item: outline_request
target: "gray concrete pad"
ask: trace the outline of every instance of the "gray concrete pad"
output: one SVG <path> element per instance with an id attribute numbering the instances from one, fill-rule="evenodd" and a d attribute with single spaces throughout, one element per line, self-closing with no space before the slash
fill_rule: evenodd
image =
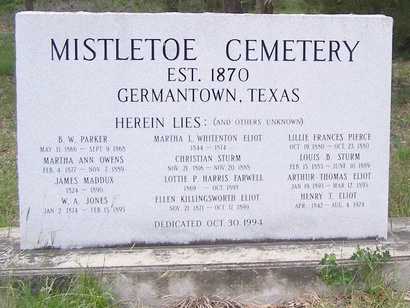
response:
<path id="1" fill-rule="evenodd" d="M 255 300 L 261 302 L 278 302 L 303 296 L 322 291 L 324 287 L 315 275 L 313 271 L 325 253 L 335 253 L 339 259 L 346 260 L 351 256 L 357 246 L 373 248 L 377 245 L 385 245 L 393 257 L 388 267 L 396 273 L 399 288 L 408 288 L 410 280 L 410 218 L 395 218 L 389 220 L 389 234 L 387 240 L 288 242 L 202 246 L 144 247 L 122 247 L 64 250 L 49 249 L 25 251 L 19 249 L 19 228 L 0 228 L 0 278 L 17 277 L 29 277 L 78 273 L 86 268 L 102 276 L 121 300 L 126 301 L 140 300 L 148 305 L 157 306 L 161 304 L 166 296 L 180 297 L 184 296 L 217 295 L 221 297 L 230 297 Z"/>

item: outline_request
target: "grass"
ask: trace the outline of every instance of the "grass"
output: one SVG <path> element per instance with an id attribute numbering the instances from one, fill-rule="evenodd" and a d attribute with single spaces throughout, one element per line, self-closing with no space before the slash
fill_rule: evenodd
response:
<path id="1" fill-rule="evenodd" d="M 12 279 L 0 285 L 0 308 L 52 308 L 56 307 L 73 308 L 149 308 L 140 302 L 129 302 L 117 303 L 115 297 L 101 281 L 89 271 L 86 270 L 77 276 L 69 275 L 54 277 L 39 277 L 35 279 Z M 342 307 L 359 308 L 404 308 L 409 306 L 405 299 L 406 293 L 396 291 L 387 285 L 385 289 L 377 296 L 372 296 L 359 290 L 343 293 L 338 296 L 323 296 L 313 295 L 308 299 L 301 299 L 287 302 L 277 305 L 263 304 L 253 301 L 204 295 L 197 297 L 173 298 L 166 298 L 160 308 L 292 308 L 338 308 Z"/>
<path id="2" fill-rule="evenodd" d="M 0 33 L 0 74 L 1 76 L 6 75 L 12 75 L 14 71 L 14 35 L 11 33 Z"/>
<path id="3" fill-rule="evenodd" d="M 18 217 L 17 194 L 16 159 L 16 132 L 15 128 L 16 122 L 15 104 L 14 69 L 14 37 L 13 33 L 4 32 L 0 32 L 0 227 L 13 226 L 17 225 Z"/>
<path id="4" fill-rule="evenodd" d="M 0 286 L 0 307 L 5 308 L 20 308 L 24 307 L 41 308 L 53 308 L 57 307 L 72 308 L 82 307 L 84 308 L 91 307 L 95 308 L 116 307 L 113 303 L 114 299 L 113 295 L 105 289 L 105 286 L 94 276 L 89 271 L 85 270 L 77 276 L 69 275 L 54 277 L 40 277 L 33 279 L 12 279 L 8 281 Z"/>
<path id="5" fill-rule="evenodd" d="M 393 84 L 391 128 L 390 182 L 389 193 L 389 215 L 392 217 L 410 217 L 410 61 L 396 60 L 393 66 Z"/>
<path id="6" fill-rule="evenodd" d="M 366 248 L 362 248 L 358 246 L 350 259 L 351 264 L 345 264 L 338 261 L 335 254 L 325 254 L 315 271 L 323 282 L 332 288 L 341 287 L 343 291 L 341 296 L 333 297 L 333 301 L 337 297 L 337 306 L 330 305 L 331 297 L 318 298 L 319 307 L 325 303 L 325 307 L 338 307 L 342 306 L 351 307 L 407 307 L 404 291 L 396 291 L 394 288 L 394 275 L 383 272 L 383 267 L 391 258 L 390 252 L 384 247 L 377 247 L 374 249 Z M 341 305 L 342 300 L 345 304 Z"/>

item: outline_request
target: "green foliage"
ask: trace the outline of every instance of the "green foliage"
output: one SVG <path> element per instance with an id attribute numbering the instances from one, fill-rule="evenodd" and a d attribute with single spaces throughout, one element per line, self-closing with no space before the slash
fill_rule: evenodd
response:
<path id="1" fill-rule="evenodd" d="M 2 157 L 0 157 L 0 227 L 4 227 L 17 226 L 18 215 L 17 198 L 17 191 L 16 168 L 16 159 L 5 159 Z M 0 133 L 0 142 L 4 142 L 4 139 L 8 139 L 4 135 L 4 133 Z"/>
<path id="2" fill-rule="evenodd" d="M 369 248 L 361 248 L 358 246 L 350 259 L 356 263 L 353 265 L 338 264 L 335 254 L 325 254 L 315 271 L 326 285 L 334 287 L 342 286 L 347 291 L 351 291 L 359 287 L 363 287 L 363 290 L 371 294 L 379 294 L 385 286 L 385 284 L 381 274 L 381 265 L 391 259 L 390 252 L 384 247 L 376 247 L 374 250 Z"/>
<path id="3" fill-rule="evenodd" d="M 393 92 L 392 100 L 393 104 L 398 105 L 402 105 L 410 103 L 410 62 L 405 61 L 401 60 L 398 60 L 393 63 L 392 86 L 392 94 Z"/>
<path id="4" fill-rule="evenodd" d="M 0 33 L 0 146 L 0 227 L 12 226 L 17 224 L 17 188 L 16 165 L 16 154 L 15 119 L 15 100 L 14 77 L 14 37 L 12 33 Z"/>
<path id="5" fill-rule="evenodd" d="M 204 12 L 209 10 L 211 8 L 210 7 L 206 5 L 205 1 L 201 0 L 186 0 L 184 1 L 179 1 L 177 6 L 176 9 L 177 11 L 182 12 Z"/>
<path id="6" fill-rule="evenodd" d="M 316 3 L 315 7 L 320 13 L 337 14 L 382 14 L 393 17 L 394 21 L 393 49 L 396 55 L 410 56 L 410 23 L 408 22 L 408 18 L 410 11 L 410 1 L 404 0 L 395 0 L 397 1 L 388 0 L 315 0 Z"/>
<path id="7" fill-rule="evenodd" d="M 400 75 L 402 76 L 393 77 L 393 89 L 394 89 L 396 93 L 395 94 L 392 98 L 392 102 L 395 104 L 406 104 L 404 103 L 410 102 L 410 93 L 409 80 L 408 80 L 410 75 Z"/>
<path id="8" fill-rule="evenodd" d="M 113 295 L 103 289 L 103 285 L 88 271 L 84 271 L 78 276 L 68 276 L 37 278 L 33 280 L 24 280 L 10 281 L 0 288 L 0 303 L 5 308 L 18 308 L 22 307 L 41 308 L 48 308 L 63 307 L 67 308 L 88 307 L 98 308 L 113 307 Z"/>
<path id="9" fill-rule="evenodd" d="M 4 76 L 0 75 L 0 227 L 14 226 L 17 225 L 18 214 L 17 199 L 17 188 L 16 165 L 16 146 L 15 123 L 15 103 L 14 80 L 13 76 Z"/>
<path id="10" fill-rule="evenodd" d="M 326 285 L 334 287 L 342 286 L 346 289 L 354 280 L 355 274 L 355 270 L 351 267 L 346 267 L 337 263 L 336 256 L 334 253 L 328 254 L 326 253 L 320 262 L 318 267 L 315 270 L 316 274 L 318 274 L 321 279 Z"/>
<path id="11" fill-rule="evenodd" d="M 393 145 L 391 152 L 390 172 L 389 191 L 389 217 L 410 217 L 410 187 L 409 183 L 410 173 L 410 147 L 401 145 L 401 139 L 399 136 L 399 145 Z"/>
<path id="12" fill-rule="evenodd" d="M 273 1 L 274 9 L 274 13 L 287 14 L 309 13 L 311 13 L 312 12 L 311 1 L 294 0 L 294 1 L 279 0 L 275 0 Z"/>
<path id="13" fill-rule="evenodd" d="M 391 144 L 390 167 L 389 196 L 389 217 L 410 217 L 410 187 L 409 183 L 410 175 L 410 62 L 401 60 L 396 60 L 393 64 L 392 91 L 392 104 L 391 131 Z"/>
<path id="14" fill-rule="evenodd" d="M 396 152 L 397 157 L 399 161 L 405 162 L 406 161 L 410 161 L 410 148 L 408 147 L 399 147 Z"/>
<path id="15" fill-rule="evenodd" d="M 14 36 L 10 33 L 0 33 L 0 75 L 13 75 L 14 73 L 14 64 L 15 60 L 14 51 Z"/>
<path id="16" fill-rule="evenodd" d="M 0 75 L 0 117 L 3 121 L 2 125 L 0 125 L 0 128 L 4 128 L 5 123 L 4 122 L 5 121 L 13 127 L 14 127 L 15 113 L 15 97 L 14 80 L 14 76 L 5 76 Z"/>
<path id="17" fill-rule="evenodd" d="M 367 248 L 363 249 L 359 247 L 357 247 L 355 252 L 350 259 L 351 260 L 359 262 L 359 266 L 356 273 L 356 276 L 359 280 L 364 282 L 364 290 L 369 293 L 376 294 L 380 293 L 384 288 L 384 282 L 383 278 L 381 274 L 381 265 L 390 260 L 391 258 L 390 252 L 384 247 L 378 247 L 374 250 Z"/>
<path id="18" fill-rule="evenodd" d="M 24 8 L 25 0 L 0 0 L 0 13 L 9 13 L 14 12 L 20 10 Z"/>

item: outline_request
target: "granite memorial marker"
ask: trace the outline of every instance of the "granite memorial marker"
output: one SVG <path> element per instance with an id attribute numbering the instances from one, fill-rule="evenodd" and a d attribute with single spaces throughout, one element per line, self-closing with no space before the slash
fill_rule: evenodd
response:
<path id="1" fill-rule="evenodd" d="M 187 14 L 59 13 L 25 12 L 16 16 L 18 147 L 18 164 L 21 240 L 21 248 L 102 246 L 128 244 L 174 244 L 333 239 L 386 238 L 387 234 L 392 19 L 384 16 L 264 15 Z"/>

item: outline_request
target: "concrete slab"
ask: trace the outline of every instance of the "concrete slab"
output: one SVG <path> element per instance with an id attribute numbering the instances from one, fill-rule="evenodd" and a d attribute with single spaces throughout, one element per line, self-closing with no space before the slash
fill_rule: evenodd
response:
<path id="1" fill-rule="evenodd" d="M 20 251 L 19 240 L 19 228 L 0 228 L 0 278 L 17 277 L 30 277 L 48 275 L 75 274 L 86 268 L 100 274 L 111 286 L 121 301 L 134 301 L 138 299 L 149 305 L 158 306 L 164 301 L 164 297 L 170 295 L 178 297 L 184 296 L 217 295 L 223 297 L 237 297 L 255 300 L 261 302 L 276 302 L 309 295 L 313 292 L 320 292 L 324 287 L 315 275 L 313 270 L 325 253 L 335 253 L 339 259 L 347 260 L 352 254 L 357 246 L 373 248 L 377 245 L 386 245 L 393 257 L 387 269 L 396 271 L 399 288 L 409 288 L 410 274 L 410 218 L 395 218 L 389 220 L 389 232 L 387 240 L 297 242 L 284 242 L 257 244 L 157 247 L 123 247 L 65 250 L 48 249 L 25 251 Z"/>

